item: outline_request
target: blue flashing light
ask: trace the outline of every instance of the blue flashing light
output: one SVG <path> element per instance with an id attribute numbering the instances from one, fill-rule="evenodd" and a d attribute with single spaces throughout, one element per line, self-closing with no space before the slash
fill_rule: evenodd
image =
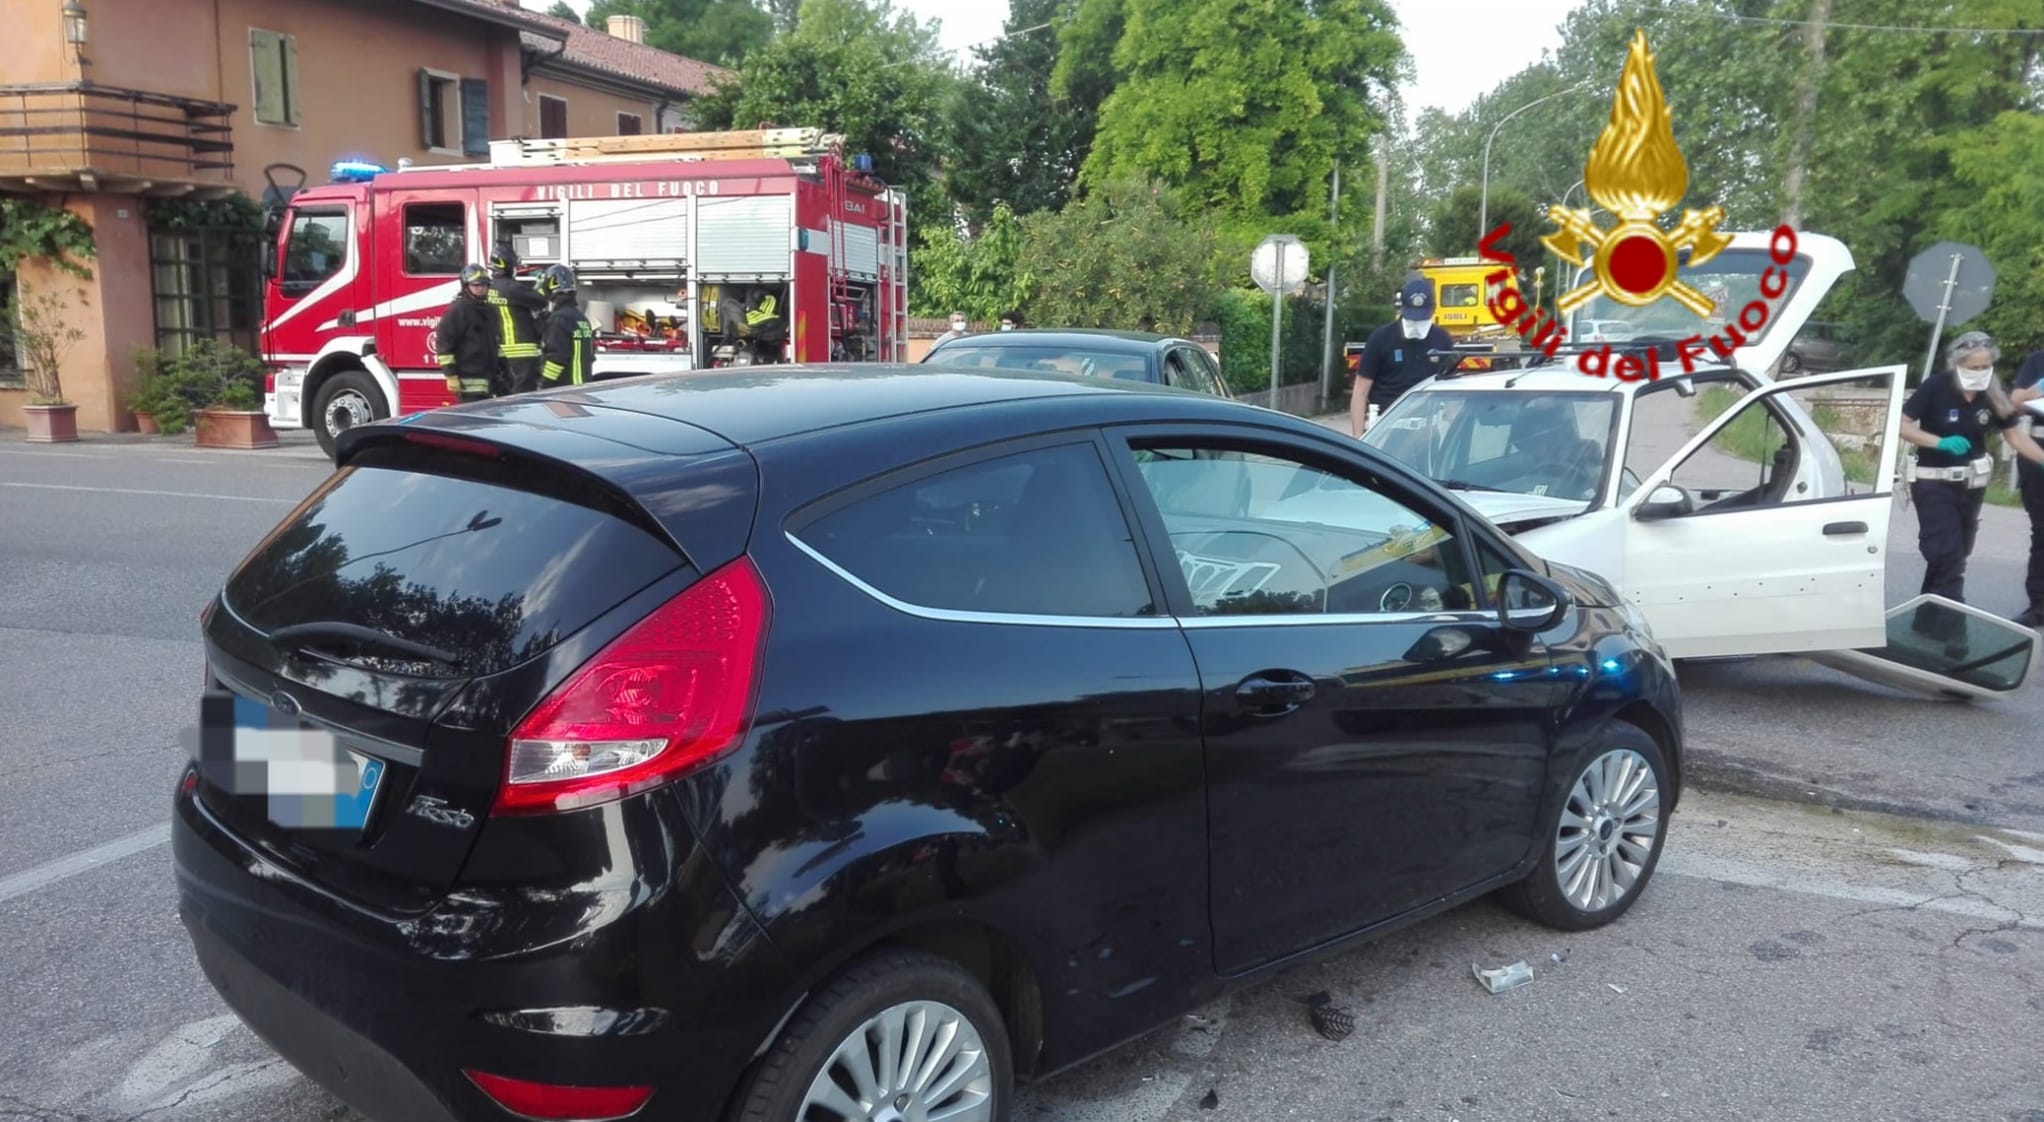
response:
<path id="1" fill-rule="evenodd" d="M 330 169 L 331 180 L 335 183 L 354 183 L 367 182 L 377 175 L 387 173 L 388 169 L 365 161 L 343 160 L 334 163 Z"/>
<path id="2" fill-rule="evenodd" d="M 874 162 L 871 154 L 859 153 L 854 156 L 852 162 L 854 169 L 860 172 L 870 174 L 874 169 Z"/>
<path id="3" fill-rule="evenodd" d="M 1606 658 L 1600 662 L 1601 668 L 1607 673 L 1618 673 L 1622 670 L 1622 665 L 1619 660 L 1611 658 Z"/>
<path id="4" fill-rule="evenodd" d="M 1515 671 L 1507 670 L 1502 670 L 1493 673 L 1492 677 L 1496 680 L 1501 681 L 1508 681 L 1512 680 L 1517 676 Z"/>

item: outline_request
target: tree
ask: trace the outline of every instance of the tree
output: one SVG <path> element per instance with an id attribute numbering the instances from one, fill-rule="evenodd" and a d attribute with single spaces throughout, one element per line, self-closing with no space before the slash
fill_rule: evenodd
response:
<path id="1" fill-rule="evenodd" d="M 1215 276 L 1217 240 L 1211 222 L 1160 185 L 1125 179 L 1108 182 L 1061 210 L 1028 216 L 1022 223 L 1022 259 L 1032 263 L 1033 290 L 1026 306 L 1031 321 L 1056 325 L 1185 333 L 1210 312 L 1220 287 Z"/>
<path id="2" fill-rule="evenodd" d="M 548 14 L 554 17 L 578 24 L 582 23 L 581 16 L 564 0 L 555 0 L 548 10 Z"/>
<path id="3" fill-rule="evenodd" d="M 594 28 L 605 28 L 609 15 L 636 15 L 645 22 L 645 40 L 648 45 L 676 54 L 725 66 L 738 66 L 747 55 L 767 44 L 774 34 L 774 17 L 751 0 L 596 0 L 589 9 L 586 22 Z"/>
<path id="4" fill-rule="evenodd" d="M 1493 185 L 1489 193 L 1487 222 L 1492 229 L 1508 223 L 1511 231 L 1501 242 L 1504 251 L 1512 256 L 1526 273 L 1529 285 L 1532 271 L 1552 258 L 1539 239 L 1548 230 L 1543 209 L 1522 193 L 1511 188 Z M 1431 217 L 1429 244 L 1435 256 L 1476 256 L 1482 240 L 1490 231 L 1479 227 L 1483 200 L 1479 186 L 1463 185 L 1437 206 Z"/>
<path id="5" fill-rule="evenodd" d="M 941 226 L 923 226 L 920 245 L 914 252 L 910 274 L 914 287 L 910 303 L 915 314 L 935 317 L 960 309 L 975 321 L 990 321 L 1028 301 L 1032 275 L 1024 260 L 1022 228 L 1014 212 L 1004 203 L 996 203 L 988 220 L 975 234 Z"/>
<path id="6" fill-rule="evenodd" d="M 1966 326 L 1986 330 L 1996 338 L 2011 369 L 2025 353 L 2044 348 L 2044 324 L 2034 311 L 2044 304 L 2044 215 L 2039 214 L 2038 200 L 2044 199 L 2044 115 L 2010 110 L 1984 127 L 1965 131 L 1945 145 L 1956 185 L 1965 191 L 1966 199 L 1944 211 L 1933 234 L 1979 244 L 1997 270 L 1995 303 L 1981 321 Z"/>
<path id="7" fill-rule="evenodd" d="M 1117 10 L 1123 22 L 1111 65 L 1124 76 L 1099 109 L 1098 131 L 1080 177 L 1085 190 L 1125 177 L 1152 177 L 1183 190 L 1186 206 L 1221 216 L 1241 236 L 1266 233 L 1271 219 L 1280 219 L 1324 256 L 1334 241 L 1326 216 L 1328 181 L 1336 158 L 1362 158 L 1383 123 L 1371 95 L 1394 85 L 1403 53 L 1388 6 L 1377 0 L 1081 0 L 1080 19 L 1088 28 L 1110 25 Z"/>
<path id="8" fill-rule="evenodd" d="M 894 9 L 888 0 L 803 0 L 796 28 L 749 55 L 740 68 L 737 82 L 695 103 L 705 128 L 818 127 L 843 134 L 848 152 L 870 154 L 877 176 L 910 191 L 912 222 L 937 223 L 944 207 L 933 191 L 933 174 L 943 153 L 942 136 L 930 129 L 954 80 L 934 27 Z"/>
<path id="9" fill-rule="evenodd" d="M 1078 0 L 1012 0 L 1005 38 L 975 50 L 982 66 L 952 101 L 948 112 L 951 156 L 946 172 L 948 195 L 974 219 L 984 217 L 998 200 L 1023 213 L 1062 208 L 1092 141 L 1096 103 L 1058 95 L 1053 78 L 1060 63 L 1060 41 L 1054 25 L 1071 17 Z"/>

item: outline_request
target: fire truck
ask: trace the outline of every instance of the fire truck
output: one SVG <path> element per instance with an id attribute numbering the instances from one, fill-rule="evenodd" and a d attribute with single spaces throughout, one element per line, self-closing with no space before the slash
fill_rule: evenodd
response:
<path id="1" fill-rule="evenodd" d="M 330 185 L 304 187 L 304 173 L 280 164 L 266 172 L 272 184 L 261 351 L 268 367 L 265 409 L 274 428 L 312 427 L 330 456 L 337 434 L 354 425 L 454 404 L 435 358 L 433 333 L 467 263 L 485 263 L 500 245 L 515 251 L 523 275 L 563 262 L 578 273 L 578 300 L 596 330 L 596 379 L 652 375 L 758 362 L 906 361 L 907 233 L 905 194 L 873 177 L 867 156 L 845 157 L 840 138 L 812 128 L 493 142 L 488 164 L 387 169 L 349 160 L 333 165 Z M 745 314 L 771 296 L 777 315 L 752 324 Z M 279 184 L 278 169 L 297 173 L 297 184 Z"/>

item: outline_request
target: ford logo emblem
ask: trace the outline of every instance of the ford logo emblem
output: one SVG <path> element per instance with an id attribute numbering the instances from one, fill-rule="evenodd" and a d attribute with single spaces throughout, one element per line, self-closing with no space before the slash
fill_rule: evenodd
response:
<path id="1" fill-rule="evenodd" d="M 273 707 L 280 712 L 289 715 L 297 715 L 300 711 L 300 707 L 295 698 L 283 691 L 276 691 L 270 699 Z"/>

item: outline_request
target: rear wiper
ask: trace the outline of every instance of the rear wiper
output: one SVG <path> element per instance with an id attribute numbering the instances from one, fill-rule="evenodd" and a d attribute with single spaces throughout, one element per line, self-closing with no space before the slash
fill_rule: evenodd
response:
<path id="1" fill-rule="evenodd" d="M 356 624 L 339 621 L 313 621 L 280 627 L 268 634 L 267 639 L 274 644 L 296 647 L 311 646 L 322 640 L 335 640 L 375 647 L 443 665 L 455 665 L 459 657 L 439 648 Z"/>
<path id="2" fill-rule="evenodd" d="M 1460 480 L 1448 480 L 1442 482 L 1442 486 L 1452 490 L 1460 490 L 1490 492 L 1495 493 L 1509 493 L 1506 489 L 1477 484 Z"/>

